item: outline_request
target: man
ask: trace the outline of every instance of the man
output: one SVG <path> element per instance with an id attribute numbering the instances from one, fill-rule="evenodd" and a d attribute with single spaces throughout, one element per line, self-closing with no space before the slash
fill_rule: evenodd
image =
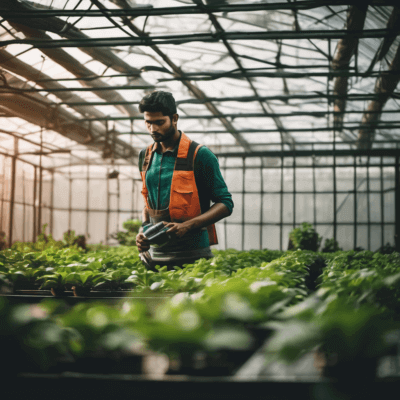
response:
<path id="1" fill-rule="evenodd" d="M 170 92 L 156 91 L 144 97 L 139 105 L 140 112 L 144 113 L 145 124 L 154 142 L 140 152 L 139 165 L 143 183 L 142 193 L 144 198 L 145 206 L 142 215 L 142 227 L 137 236 L 136 241 L 142 259 L 148 267 L 153 269 L 157 265 L 166 266 L 170 269 L 174 267 L 193 262 L 201 258 L 209 258 L 213 257 L 209 246 L 218 243 L 214 224 L 232 213 L 233 206 L 232 197 L 228 190 L 220 171 L 217 158 L 209 149 L 192 141 L 177 128 L 178 117 L 175 101 Z M 160 247 L 151 246 L 145 235 L 147 229 L 160 221 L 164 223 L 173 239 L 164 246 Z"/>

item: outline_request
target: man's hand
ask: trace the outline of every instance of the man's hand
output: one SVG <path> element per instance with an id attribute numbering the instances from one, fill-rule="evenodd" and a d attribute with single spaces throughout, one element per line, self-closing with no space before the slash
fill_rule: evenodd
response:
<path id="1" fill-rule="evenodd" d="M 144 232 L 140 232 L 136 237 L 136 244 L 140 253 L 144 252 L 150 249 L 150 243 L 149 241 L 143 233 Z"/>
<path id="2" fill-rule="evenodd" d="M 177 237 L 181 238 L 183 236 L 192 229 L 192 224 L 190 220 L 182 223 L 170 222 L 171 223 L 165 222 L 164 221 L 164 225 L 168 228 L 169 228 L 167 232 L 170 233 L 174 233 Z"/>

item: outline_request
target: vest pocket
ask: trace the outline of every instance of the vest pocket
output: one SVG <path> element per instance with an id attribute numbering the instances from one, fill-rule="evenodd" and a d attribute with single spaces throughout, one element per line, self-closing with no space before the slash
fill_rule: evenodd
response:
<path id="1" fill-rule="evenodd" d="M 186 209 L 186 208 L 190 207 L 192 200 L 193 194 L 193 190 L 186 189 L 182 188 L 177 188 L 173 190 L 173 203 L 174 207 L 178 208 L 182 208 Z"/>

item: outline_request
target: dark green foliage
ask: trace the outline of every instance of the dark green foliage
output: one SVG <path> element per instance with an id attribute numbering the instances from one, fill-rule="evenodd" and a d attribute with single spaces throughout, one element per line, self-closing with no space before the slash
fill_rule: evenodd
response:
<path id="1" fill-rule="evenodd" d="M 391 254 L 396 251 L 396 248 L 393 246 L 388 242 L 389 243 L 387 243 L 379 248 L 377 251 L 378 252 L 382 254 Z"/>
<path id="2" fill-rule="evenodd" d="M 304 222 L 300 226 L 292 230 L 289 235 L 289 250 L 295 250 L 299 249 L 304 250 L 318 251 L 321 241 L 320 235 L 316 232 L 311 224 Z"/>
<path id="3" fill-rule="evenodd" d="M 333 238 L 329 239 L 325 239 L 324 246 L 322 250 L 322 252 L 327 253 L 332 253 L 343 250 L 339 247 L 339 246 L 338 242 Z"/>
<path id="4" fill-rule="evenodd" d="M 141 221 L 136 219 L 130 219 L 132 220 L 128 220 L 123 223 L 123 228 L 127 231 L 121 231 L 111 234 L 110 237 L 117 240 L 119 244 L 129 246 L 136 246 L 136 236 L 138 233 L 141 226 Z"/>

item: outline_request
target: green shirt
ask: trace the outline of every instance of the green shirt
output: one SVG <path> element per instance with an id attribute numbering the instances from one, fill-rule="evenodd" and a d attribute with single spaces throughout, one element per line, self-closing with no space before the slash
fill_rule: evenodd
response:
<path id="1" fill-rule="evenodd" d="M 226 184 L 221 174 L 217 157 L 206 147 L 202 146 L 198 151 L 194 163 L 194 172 L 202 213 L 209 209 L 210 200 L 214 203 L 221 203 L 225 204 L 231 214 L 233 207 L 232 195 L 228 191 Z M 179 144 L 172 150 L 168 150 L 162 154 L 160 150 L 155 150 L 150 168 L 146 174 L 146 184 L 149 194 L 148 196 L 149 206 L 153 209 L 161 210 L 169 207 L 171 185 L 175 162 Z M 200 236 L 196 235 L 188 244 L 188 248 L 192 249 L 209 247 L 209 243 L 207 231 L 201 231 Z"/>

